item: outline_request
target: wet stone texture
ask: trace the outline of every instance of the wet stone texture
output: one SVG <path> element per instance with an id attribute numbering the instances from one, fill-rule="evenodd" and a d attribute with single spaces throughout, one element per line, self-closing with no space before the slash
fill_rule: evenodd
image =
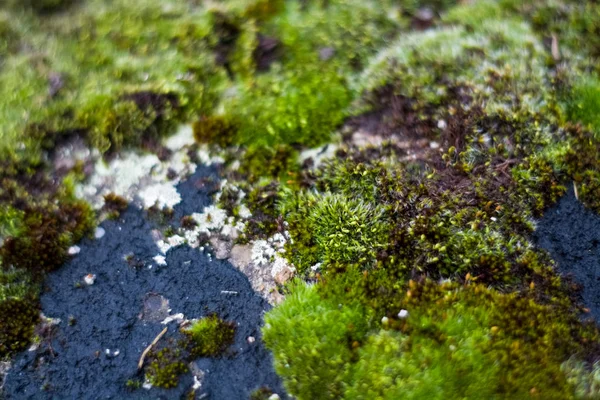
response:
<path id="1" fill-rule="evenodd" d="M 582 288 L 581 292 L 582 300 L 596 321 L 600 321 L 600 216 L 584 207 L 582 203 L 577 200 L 572 189 L 553 207 L 546 211 L 543 218 L 539 221 L 534 237 L 537 244 L 548 251 L 557 264 L 560 273 L 564 276 L 570 278 Z"/>
<path id="2" fill-rule="evenodd" d="M 215 399 L 247 399 L 252 391 L 261 387 L 268 387 L 285 398 L 280 381 L 273 370 L 271 355 L 260 342 L 260 329 L 263 314 L 269 307 L 268 303 L 253 291 L 246 277 L 230 264 L 184 245 L 170 250 L 166 256 L 167 266 L 159 266 L 153 259 L 159 252 L 151 237 L 151 230 L 155 228 L 142 211 L 131 205 L 117 221 L 107 220 L 101 225 L 107 233 L 98 240 L 86 239 L 79 244 L 81 251 L 69 262 L 47 278 L 41 301 L 44 315 L 61 321 L 48 332 L 36 351 L 25 351 L 17 357 L 6 379 L 5 394 L 8 399 L 178 399 L 185 396 L 194 383 L 191 373 L 184 374 L 175 389 L 126 389 L 127 380 L 141 377 L 136 367 L 142 352 L 163 329 L 161 316 L 183 313 L 187 319 L 199 318 L 214 313 L 224 320 L 236 322 L 235 342 L 222 357 L 197 359 L 191 369 L 202 372 L 201 386 L 196 392 L 196 398 Z M 201 182 L 210 171 L 200 168 L 187 184 L 183 183 L 178 187 L 184 200 L 183 206 L 201 210 L 207 203 L 209 198 Z M 160 341 L 177 336 L 177 321 L 168 323 L 168 332 Z M 88 286 L 83 279 L 88 274 L 97 275 L 94 283 Z M 127 254 L 134 256 L 128 262 L 124 259 Z"/>

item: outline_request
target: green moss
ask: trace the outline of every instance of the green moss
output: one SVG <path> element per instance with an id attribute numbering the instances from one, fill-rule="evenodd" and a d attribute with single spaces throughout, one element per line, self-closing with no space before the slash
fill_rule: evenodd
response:
<path id="1" fill-rule="evenodd" d="M 25 11 L 11 14 L 17 34 L 22 30 L 27 32 L 21 47 L 32 51 L 18 51 L 5 60 L 0 75 L 5 100 L 0 107 L 3 122 L 0 133 L 5 148 L 15 151 L 22 140 L 27 144 L 27 153 L 33 153 L 42 144 L 48 147 L 65 132 L 75 130 L 88 133 L 91 143 L 102 150 L 118 150 L 121 146 L 138 145 L 143 138 L 167 135 L 175 123 L 190 118 L 191 113 L 211 110 L 216 98 L 214 92 L 225 75 L 214 66 L 210 52 L 213 41 L 210 14 L 204 9 L 178 3 L 164 9 L 163 2 L 153 1 L 134 7 L 128 2 L 118 0 L 106 8 L 100 0 L 90 0 L 55 14 L 41 16 Z M 24 138 L 19 134 L 25 130 L 29 133 Z"/>
<path id="2" fill-rule="evenodd" d="M 281 229 L 281 220 L 278 207 L 279 197 L 279 184 L 275 181 L 266 181 L 258 185 L 247 195 L 246 203 L 252 215 L 247 221 L 245 232 L 248 239 L 257 238 L 265 239 L 271 236 Z"/>
<path id="3" fill-rule="evenodd" d="M 309 267 L 319 262 L 323 262 L 326 266 L 362 264 L 367 266 L 376 256 L 378 251 L 386 247 L 388 242 L 389 222 L 385 208 L 360 200 L 338 194 L 325 193 L 319 196 L 307 194 L 302 194 L 297 197 L 290 195 L 282 204 L 282 213 L 290 225 L 290 229 L 295 233 L 303 229 L 307 231 L 307 234 L 294 236 L 294 243 L 290 245 L 288 250 L 292 252 L 292 259 L 300 271 L 304 271 Z"/>
<path id="4" fill-rule="evenodd" d="M 351 96 L 344 79 L 338 74 L 337 70 L 326 65 L 311 67 L 307 66 L 301 70 L 288 70 L 274 69 L 267 74 L 260 75 L 254 80 L 239 87 L 239 96 L 233 99 L 226 106 L 229 115 L 239 127 L 235 142 L 255 146 L 273 146 L 281 144 L 313 146 L 323 143 L 343 120 L 345 107 L 349 105 Z"/>
<path id="5" fill-rule="evenodd" d="M 146 377 L 153 386 L 167 389 L 176 387 L 179 382 L 179 376 L 189 371 L 188 368 L 181 356 L 181 352 L 167 347 L 150 356 L 151 361 L 146 368 Z"/>
<path id="6" fill-rule="evenodd" d="M 561 366 L 568 354 L 584 354 L 589 338 L 598 336 L 593 328 L 572 328 L 577 317 L 553 314 L 551 308 L 514 295 L 504 295 L 479 285 L 462 286 L 450 283 L 410 282 L 404 291 L 396 291 L 399 301 L 396 309 L 381 319 L 381 314 L 373 314 L 360 304 L 360 292 L 369 297 L 362 284 L 370 278 L 365 277 L 327 282 L 330 286 L 321 297 L 315 287 L 294 284 L 285 303 L 267 315 L 264 331 L 265 342 L 274 352 L 277 371 L 283 375 L 286 388 L 300 399 L 319 398 L 463 398 L 467 397 L 504 398 L 523 398 L 532 395 L 555 399 L 573 397 L 573 387 L 568 383 Z"/>
<path id="7" fill-rule="evenodd" d="M 29 344 L 34 332 L 34 327 L 39 319 L 39 311 L 36 300 L 37 298 L 37 287 L 31 280 L 30 275 L 25 271 L 0 267 L 0 357 L 11 355 L 26 348 Z"/>
<path id="8" fill-rule="evenodd" d="M 219 355 L 225 351 L 233 342 L 235 333 L 235 326 L 218 318 L 217 316 L 214 315 L 202 318 L 194 322 L 190 327 L 183 330 L 183 332 L 190 340 L 191 350 L 190 350 L 192 357 L 214 357 Z"/>
<path id="9" fill-rule="evenodd" d="M 230 145 L 233 139 L 235 133 L 235 129 L 228 120 L 223 117 L 217 116 L 206 116 L 193 123 L 194 137 L 198 143 L 215 143 L 223 147 Z"/>
<path id="10" fill-rule="evenodd" d="M 575 83 L 566 102 L 566 108 L 565 112 L 569 120 L 573 122 L 580 122 L 596 132 L 600 132 L 600 80 L 594 76 L 583 76 Z"/>
<path id="11" fill-rule="evenodd" d="M 352 347 L 354 342 L 361 341 L 367 328 L 363 319 L 363 311 L 359 304 L 351 303 L 338 305 L 335 301 L 322 301 L 315 287 L 299 283 L 295 283 L 283 304 L 271 311 L 265 318 L 265 327 L 263 331 L 263 339 L 269 348 L 273 350 L 276 370 L 284 379 L 286 387 L 289 392 L 300 398 L 342 398 L 344 385 L 348 378 L 350 363 L 355 356 Z"/>

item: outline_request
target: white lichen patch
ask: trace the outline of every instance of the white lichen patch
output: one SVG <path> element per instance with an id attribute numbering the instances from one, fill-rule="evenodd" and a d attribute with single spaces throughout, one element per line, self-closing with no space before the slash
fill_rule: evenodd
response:
<path id="1" fill-rule="evenodd" d="M 160 266 L 165 266 L 167 265 L 166 258 L 162 255 L 159 254 L 159 255 L 154 256 L 153 259 L 159 267 Z"/>
<path id="2" fill-rule="evenodd" d="M 77 196 L 86 200 L 96 209 L 100 209 L 104 204 L 104 196 L 111 193 L 121 196 L 130 201 L 134 201 L 146 208 L 156 206 L 160 208 L 172 208 L 182 200 L 176 189 L 177 184 L 187 177 L 195 172 L 196 166 L 189 158 L 188 149 L 193 143 L 193 133 L 190 125 L 181 126 L 177 133 L 165 140 L 164 145 L 173 152 L 167 160 L 161 161 L 156 154 L 142 154 L 131 151 L 122 153 L 114 159 L 107 163 L 97 154 L 93 157 L 95 161 L 93 171 L 85 183 L 81 184 L 76 187 Z"/>
<path id="3" fill-rule="evenodd" d="M 174 186 L 168 183 L 159 183 L 147 187 L 138 194 L 141 199 L 145 208 L 149 208 L 155 205 L 161 209 L 166 207 L 168 208 L 172 208 L 176 205 L 181 202 L 181 197 Z"/>
<path id="4" fill-rule="evenodd" d="M 165 146 L 170 150 L 176 152 L 186 147 L 194 144 L 195 142 L 193 134 L 193 128 L 190 124 L 180 126 L 177 132 L 173 135 L 166 139 Z"/>

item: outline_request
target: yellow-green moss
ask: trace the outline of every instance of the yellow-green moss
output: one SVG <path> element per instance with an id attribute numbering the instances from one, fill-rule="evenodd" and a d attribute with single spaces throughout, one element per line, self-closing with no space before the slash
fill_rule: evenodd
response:
<path id="1" fill-rule="evenodd" d="M 186 328 L 182 331 L 190 340 L 190 352 L 192 357 L 214 357 L 219 355 L 229 347 L 233 343 L 235 332 L 235 326 L 218 318 L 217 316 L 214 315 L 202 318 L 194 322 L 190 327 Z"/>
<path id="2" fill-rule="evenodd" d="M 146 379 L 153 385 L 162 388 L 175 388 L 179 382 L 179 376 L 189 371 L 187 365 L 181 357 L 181 353 L 180 350 L 175 350 L 168 347 L 150 355 L 150 362 L 146 369 Z"/>

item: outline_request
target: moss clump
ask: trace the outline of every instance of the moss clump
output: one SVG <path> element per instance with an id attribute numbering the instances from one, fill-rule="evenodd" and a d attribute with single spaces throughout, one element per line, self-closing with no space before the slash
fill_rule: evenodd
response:
<path id="1" fill-rule="evenodd" d="M 358 302 L 349 302 L 342 304 L 333 301 L 325 301 L 320 297 L 316 288 L 297 282 L 291 287 L 291 291 L 282 305 L 272 310 L 265 318 L 265 325 L 263 339 L 274 354 L 276 371 L 284 377 L 286 387 L 290 393 L 301 398 L 342 398 L 345 383 L 349 380 L 351 364 L 356 355 L 355 348 L 364 337 L 367 326 L 363 317 L 364 310 Z"/>
<path id="2" fill-rule="evenodd" d="M 246 202 L 252 215 L 247 221 L 245 232 L 248 238 L 253 238 L 260 237 L 264 239 L 274 234 L 282 228 L 280 215 L 277 202 L 279 201 L 279 185 L 275 180 L 258 185 L 248 193 Z"/>
<path id="3" fill-rule="evenodd" d="M 33 301 L 27 298 L 25 299 L 10 298 L 0 301 L 0 358 L 12 354 L 25 349 L 29 345 L 34 332 L 34 327 L 39 319 L 39 310 Z"/>
<path id="4" fill-rule="evenodd" d="M 302 70 L 284 70 L 277 68 L 266 74 L 258 76 L 255 80 L 239 88 L 239 97 L 233 99 L 227 107 L 228 113 L 239 128 L 235 142 L 254 146 L 274 146 L 279 144 L 313 146 L 320 144 L 327 140 L 333 131 L 343 121 L 344 109 L 350 104 L 351 96 L 343 77 L 333 68 L 324 65 L 319 68 L 308 66 Z"/>
<path id="5" fill-rule="evenodd" d="M 151 360 L 146 369 L 146 377 L 152 385 L 162 388 L 174 388 L 178 384 L 180 375 L 188 372 L 188 368 L 186 364 L 182 359 L 180 350 L 175 350 L 168 347 L 150 355 Z"/>
<path id="6" fill-rule="evenodd" d="M 214 357 L 219 355 L 223 352 L 233 343 L 235 332 L 235 326 L 218 318 L 217 316 L 213 315 L 199 319 L 189 327 L 182 331 L 189 338 L 190 344 L 190 352 L 193 357 Z"/>
<path id="7" fill-rule="evenodd" d="M 387 246 L 390 228 L 386 209 L 375 204 L 338 194 L 334 194 L 326 192 L 318 197 L 310 194 L 290 195 L 288 199 L 284 199 L 281 211 L 289 223 L 292 233 L 304 231 L 308 234 L 294 236 L 294 243 L 289 246 L 295 264 L 302 271 L 320 261 L 328 265 L 352 265 L 357 264 L 368 265 L 369 261 L 375 259 L 379 251 Z"/>
<path id="8" fill-rule="evenodd" d="M 194 137 L 198 143 L 215 143 L 220 146 L 225 147 L 231 144 L 236 130 L 226 118 L 219 116 L 205 116 L 193 123 Z"/>
<path id="9" fill-rule="evenodd" d="M 128 208 L 129 202 L 124 198 L 114 193 L 111 193 L 104 195 L 104 204 L 101 210 L 107 213 L 109 218 L 117 218 L 120 214 Z"/>
<path id="10" fill-rule="evenodd" d="M 0 358 L 13 354 L 26 348 L 29 344 L 34 332 L 34 327 L 39 319 L 39 310 L 36 300 L 36 286 L 31 280 L 27 272 L 22 270 L 10 269 L 0 269 Z"/>
<path id="11" fill-rule="evenodd" d="M 476 284 L 463 286 L 452 283 L 411 282 L 402 290 L 396 291 L 398 308 L 387 314 L 371 313 L 360 299 L 368 299 L 368 276 L 357 275 L 352 279 L 324 282 L 329 285 L 326 291 L 300 284 L 293 285 L 286 301 L 267 316 L 264 332 L 265 343 L 274 351 L 277 371 L 283 375 L 287 389 L 300 399 L 319 398 L 458 398 L 482 396 L 488 398 L 520 398 L 534 394 L 546 398 L 571 398 L 573 389 L 562 372 L 562 365 L 568 354 L 585 355 L 589 340 L 597 335 L 592 327 L 572 329 L 577 317 L 552 314 L 552 309 L 515 295 L 505 295 Z"/>
<path id="12" fill-rule="evenodd" d="M 569 120 L 573 122 L 580 122 L 592 130 L 596 132 L 600 131 L 600 80 L 594 76 L 582 76 L 574 85 L 565 102 L 566 108 L 565 112 Z"/>

